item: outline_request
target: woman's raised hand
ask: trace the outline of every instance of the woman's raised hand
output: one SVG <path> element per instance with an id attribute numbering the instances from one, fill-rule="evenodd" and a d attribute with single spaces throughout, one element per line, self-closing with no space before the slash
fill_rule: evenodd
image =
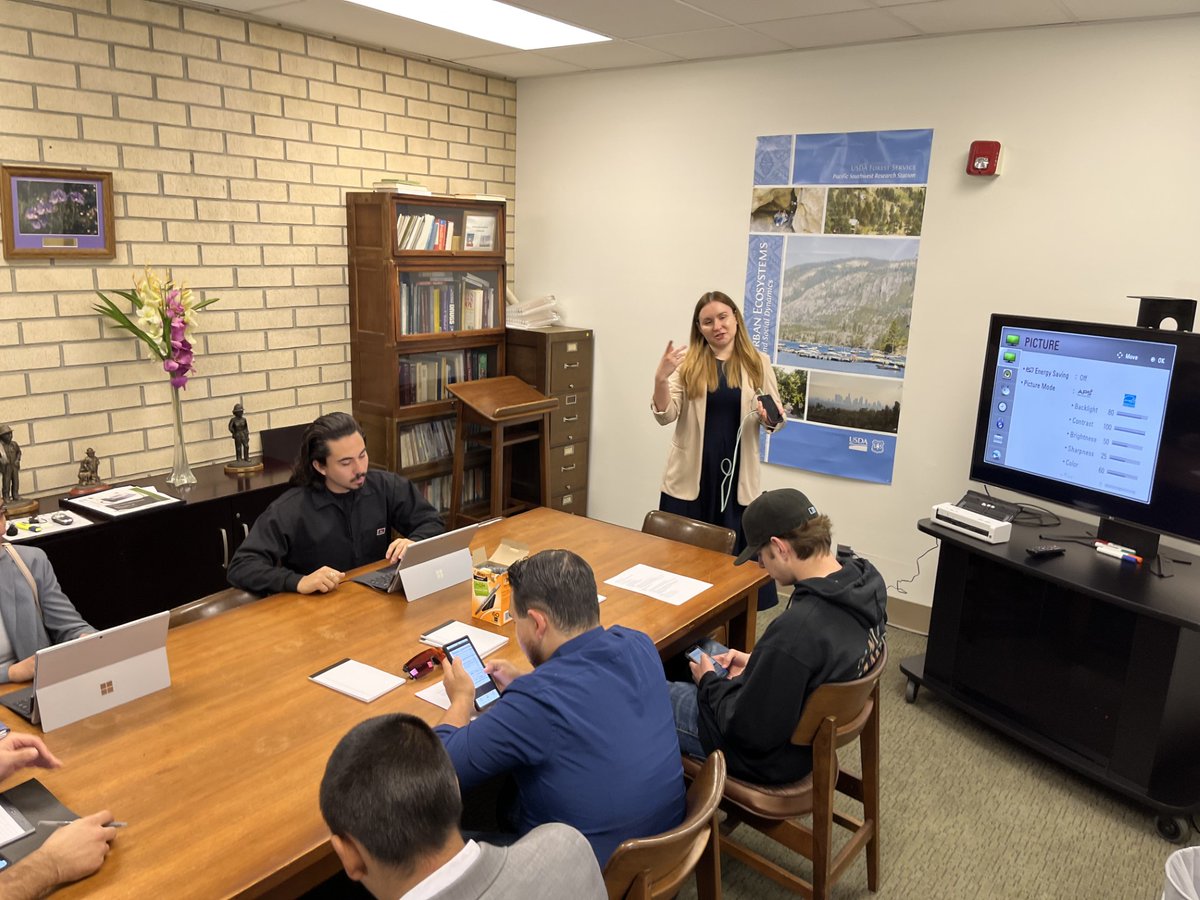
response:
<path id="1" fill-rule="evenodd" d="M 687 350 L 687 344 L 677 349 L 674 345 L 673 341 L 669 341 L 665 351 L 658 365 L 655 375 L 656 382 L 665 381 L 673 374 L 683 360 Z"/>

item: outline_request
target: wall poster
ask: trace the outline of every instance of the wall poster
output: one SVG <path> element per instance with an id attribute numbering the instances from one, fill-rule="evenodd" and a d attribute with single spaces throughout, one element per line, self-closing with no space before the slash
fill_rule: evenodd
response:
<path id="1" fill-rule="evenodd" d="M 773 361 L 789 423 L 785 429 L 762 442 L 762 457 L 766 462 L 877 483 L 891 484 L 907 354 L 909 330 L 932 140 L 932 129 L 758 137 L 756 146 L 750 219 L 744 314 L 753 344 Z"/>

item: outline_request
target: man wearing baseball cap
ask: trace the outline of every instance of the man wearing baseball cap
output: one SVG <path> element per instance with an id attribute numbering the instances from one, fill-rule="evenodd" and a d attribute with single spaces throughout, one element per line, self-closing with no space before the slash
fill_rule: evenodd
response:
<path id="1" fill-rule="evenodd" d="M 808 696 L 824 683 L 854 680 L 867 672 L 882 651 L 886 627 L 886 587 L 876 567 L 847 548 L 832 549 L 832 523 L 802 492 L 790 488 L 766 492 L 749 504 L 742 518 L 748 545 L 735 561 L 738 566 L 755 557 L 775 580 L 795 587 L 784 611 L 769 625 L 751 654 L 735 649 L 702 656 L 700 663 L 690 663 L 694 684 L 672 683 L 670 687 L 681 751 L 701 759 L 717 749 L 724 751 L 730 776 L 763 784 L 786 784 L 804 778 L 812 769 L 811 750 L 789 742 Z M 726 678 L 716 674 L 713 659 L 729 670 Z"/>

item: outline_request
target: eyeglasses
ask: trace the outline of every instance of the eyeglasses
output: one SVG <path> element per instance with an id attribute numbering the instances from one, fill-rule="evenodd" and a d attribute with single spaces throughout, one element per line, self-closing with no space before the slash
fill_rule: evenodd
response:
<path id="1" fill-rule="evenodd" d="M 414 680 L 419 679 L 440 668 L 440 662 L 444 656 L 443 652 L 437 648 L 430 648 L 415 655 L 403 665 L 403 670 Z"/>

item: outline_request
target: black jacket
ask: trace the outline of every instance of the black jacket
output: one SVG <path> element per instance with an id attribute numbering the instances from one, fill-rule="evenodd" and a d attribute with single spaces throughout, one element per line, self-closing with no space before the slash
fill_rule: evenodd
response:
<path id="1" fill-rule="evenodd" d="M 796 584 L 787 608 L 770 624 L 754 649 L 747 667 L 737 678 L 721 679 L 711 672 L 704 675 L 698 689 L 700 742 L 707 753 L 719 749 L 726 753 L 729 775 L 757 783 L 782 784 L 802 779 L 812 770 L 810 749 L 789 743 L 809 694 L 824 683 L 852 680 L 864 674 L 880 651 L 886 628 L 886 588 L 881 575 L 869 562 L 848 552 L 837 554 L 842 569 L 826 577 L 809 579 Z"/>
<path id="2" fill-rule="evenodd" d="M 264 595 L 295 590 L 301 578 L 325 565 L 344 571 L 383 559 L 394 530 L 415 541 L 445 531 L 440 515 L 406 478 L 383 470 L 369 469 L 363 486 L 346 494 L 333 494 L 322 486 L 290 488 L 263 512 L 229 563 L 227 574 L 230 585 Z"/>

